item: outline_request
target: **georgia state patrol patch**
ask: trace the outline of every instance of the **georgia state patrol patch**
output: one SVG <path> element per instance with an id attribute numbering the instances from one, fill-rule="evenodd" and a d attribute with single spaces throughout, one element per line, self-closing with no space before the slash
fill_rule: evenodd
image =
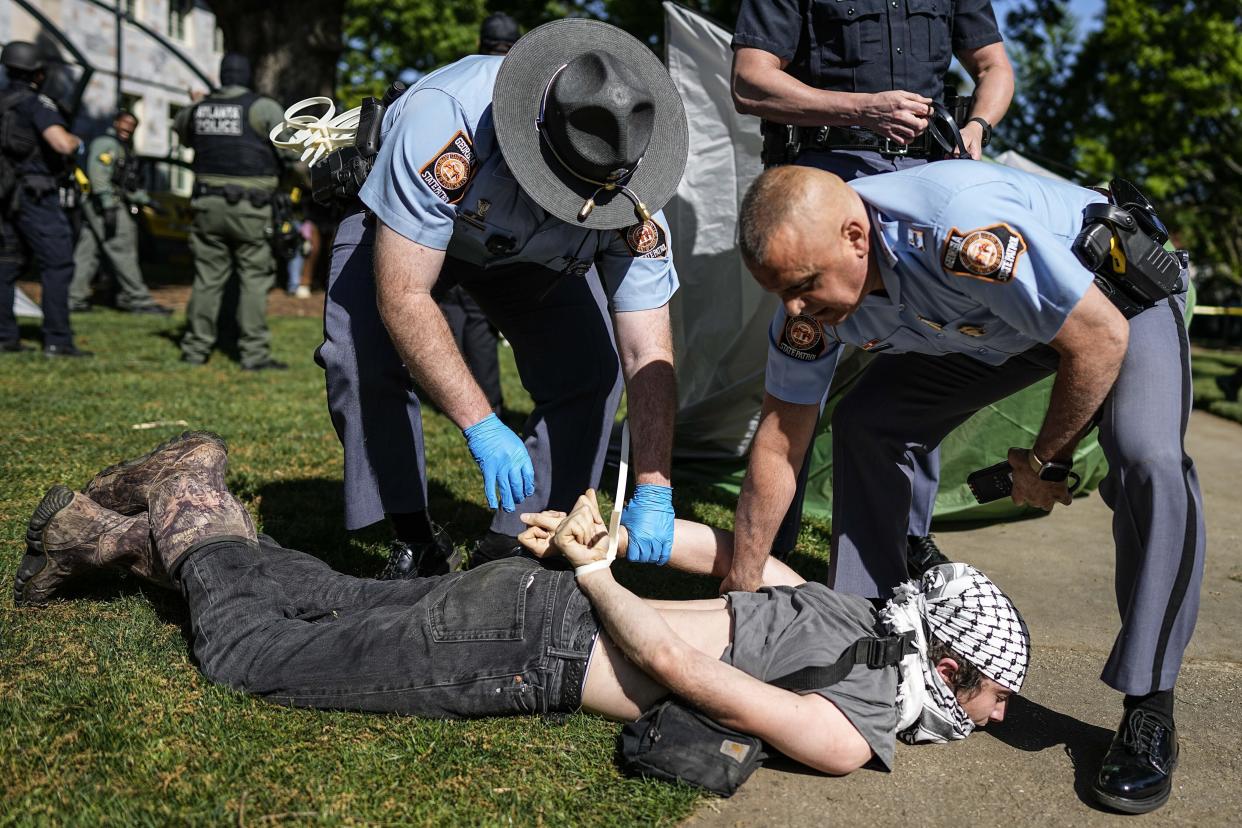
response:
<path id="1" fill-rule="evenodd" d="M 804 361 L 814 361 L 824 354 L 825 337 L 821 326 L 813 317 L 806 315 L 799 315 L 786 320 L 778 346 L 780 351 L 790 357 Z"/>
<path id="2" fill-rule="evenodd" d="M 468 185 L 474 169 L 475 159 L 472 143 L 463 131 L 458 131 L 454 136 L 420 171 L 420 178 L 435 195 L 448 204 L 454 204 L 461 200 Z"/>
<path id="3" fill-rule="evenodd" d="M 667 239 L 663 228 L 653 220 L 647 220 L 640 223 L 618 231 L 622 235 L 631 254 L 635 258 L 661 258 L 668 255 Z"/>
<path id="4" fill-rule="evenodd" d="M 943 262 L 944 269 L 951 274 L 1007 284 L 1013 277 L 1019 257 L 1028 248 L 1022 236 L 1006 224 L 1002 223 L 963 232 L 954 227 L 950 232 L 946 244 Z"/>

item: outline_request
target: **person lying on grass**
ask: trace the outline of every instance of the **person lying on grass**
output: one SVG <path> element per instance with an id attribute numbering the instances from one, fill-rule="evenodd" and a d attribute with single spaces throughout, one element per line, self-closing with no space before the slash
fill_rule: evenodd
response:
<path id="1" fill-rule="evenodd" d="M 503 559 L 469 571 L 403 581 L 378 581 L 345 576 L 310 555 L 286 549 L 256 530 L 246 510 L 225 487 L 226 445 L 216 435 L 193 431 L 99 474 L 79 493 L 58 485 L 49 490 L 29 521 L 26 552 L 15 579 L 17 605 L 44 604 L 66 580 L 101 567 L 118 567 L 180 592 L 188 604 L 196 661 L 208 680 L 290 706 L 441 717 L 500 716 L 583 710 L 629 721 L 672 692 L 724 725 L 761 738 L 771 747 L 823 773 L 846 774 L 874 759 L 890 769 L 897 735 L 909 742 L 962 739 L 975 727 L 1003 719 L 1008 696 L 1019 691 L 1028 663 L 1028 634 L 1018 611 L 990 580 L 966 564 L 935 567 L 920 584 L 906 583 L 882 611 L 864 599 L 806 582 L 780 561 L 767 559 L 763 590 L 708 600 L 648 601 L 617 583 L 608 565 L 608 536 L 592 491 L 581 497 L 570 515 L 554 512 L 526 515 L 522 543 L 538 556 L 563 555 L 577 572 L 551 570 L 530 559 Z M 875 670 L 861 663 L 831 687 L 801 695 L 764 682 L 811 665 L 831 664 L 854 642 L 886 628 L 909 632 L 918 649 L 895 666 Z M 724 575 L 731 564 L 732 535 L 691 521 L 677 520 L 670 566 L 690 573 Z"/>

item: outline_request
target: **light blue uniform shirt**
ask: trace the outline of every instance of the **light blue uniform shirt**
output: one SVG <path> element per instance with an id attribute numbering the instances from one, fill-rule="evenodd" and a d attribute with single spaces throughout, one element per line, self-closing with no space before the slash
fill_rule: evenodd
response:
<path id="1" fill-rule="evenodd" d="M 848 182 L 868 206 L 873 232 L 872 249 L 887 295 L 867 295 L 858 309 L 840 325 L 824 329 L 808 317 L 789 319 L 781 308 L 771 324 L 765 387 L 772 396 L 794 404 L 820 404 L 826 395 L 845 344 L 876 353 L 964 354 L 992 365 L 1053 339 L 1094 278 L 1071 253 L 1071 244 L 1080 231 L 1085 205 L 1106 200 L 1094 191 L 997 165 L 957 159 Z"/>
<path id="2" fill-rule="evenodd" d="M 656 212 L 649 223 L 619 230 L 598 231 L 575 227 L 546 213 L 517 185 L 500 151 L 492 119 L 492 91 L 503 57 L 478 55 L 465 58 L 427 75 L 388 109 L 383 120 L 381 150 L 359 196 L 385 225 L 415 243 L 445 251 L 450 257 L 484 268 L 526 263 L 581 275 L 593 263 L 601 275 L 611 309 L 620 312 L 659 308 L 668 302 L 678 286 L 664 213 Z"/>

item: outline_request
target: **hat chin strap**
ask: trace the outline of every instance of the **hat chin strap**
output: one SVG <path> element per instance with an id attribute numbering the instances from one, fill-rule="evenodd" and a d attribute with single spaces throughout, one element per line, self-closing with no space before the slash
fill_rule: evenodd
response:
<path id="1" fill-rule="evenodd" d="M 619 191 L 632 202 L 636 216 L 640 223 L 651 220 L 650 211 L 642 201 L 623 183 L 631 178 L 643 161 L 641 156 L 633 168 L 625 170 L 608 181 L 601 181 L 582 175 L 565 161 L 557 151 L 545 129 L 544 112 L 552 84 L 568 64 L 562 64 L 550 78 L 543 93 L 538 117 L 535 122 L 535 127 L 542 141 L 562 168 L 578 179 L 592 185 L 596 185 L 597 189 L 585 200 L 577 215 L 577 220 L 584 223 L 596 206 L 595 199 L 601 192 Z"/>

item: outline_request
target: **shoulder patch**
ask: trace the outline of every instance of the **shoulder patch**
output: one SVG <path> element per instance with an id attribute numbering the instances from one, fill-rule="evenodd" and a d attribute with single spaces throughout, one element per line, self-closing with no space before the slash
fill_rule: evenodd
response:
<path id="1" fill-rule="evenodd" d="M 799 315 L 786 320 L 777 348 L 787 356 L 804 361 L 815 361 L 825 352 L 826 339 L 821 325 L 813 317 L 806 315 Z"/>
<path id="2" fill-rule="evenodd" d="M 943 261 L 944 268 L 950 274 L 1003 283 L 1011 281 L 1015 272 L 1019 257 L 1027 248 L 1025 241 L 1021 235 L 1006 224 L 1001 223 L 962 232 L 956 228 L 952 228 L 946 240 Z"/>
<path id="3" fill-rule="evenodd" d="M 38 96 L 39 103 L 49 110 L 59 112 L 59 110 L 56 104 L 51 98 L 44 94 L 40 93 Z"/>
<path id="4" fill-rule="evenodd" d="M 619 230 L 633 258 L 661 258 L 668 255 L 667 237 L 663 228 L 653 220 L 648 220 Z"/>
<path id="5" fill-rule="evenodd" d="M 447 204 L 456 204 L 462 198 L 474 171 L 475 159 L 472 142 L 464 132 L 459 130 L 453 137 L 420 171 L 420 178 L 433 193 Z"/>

